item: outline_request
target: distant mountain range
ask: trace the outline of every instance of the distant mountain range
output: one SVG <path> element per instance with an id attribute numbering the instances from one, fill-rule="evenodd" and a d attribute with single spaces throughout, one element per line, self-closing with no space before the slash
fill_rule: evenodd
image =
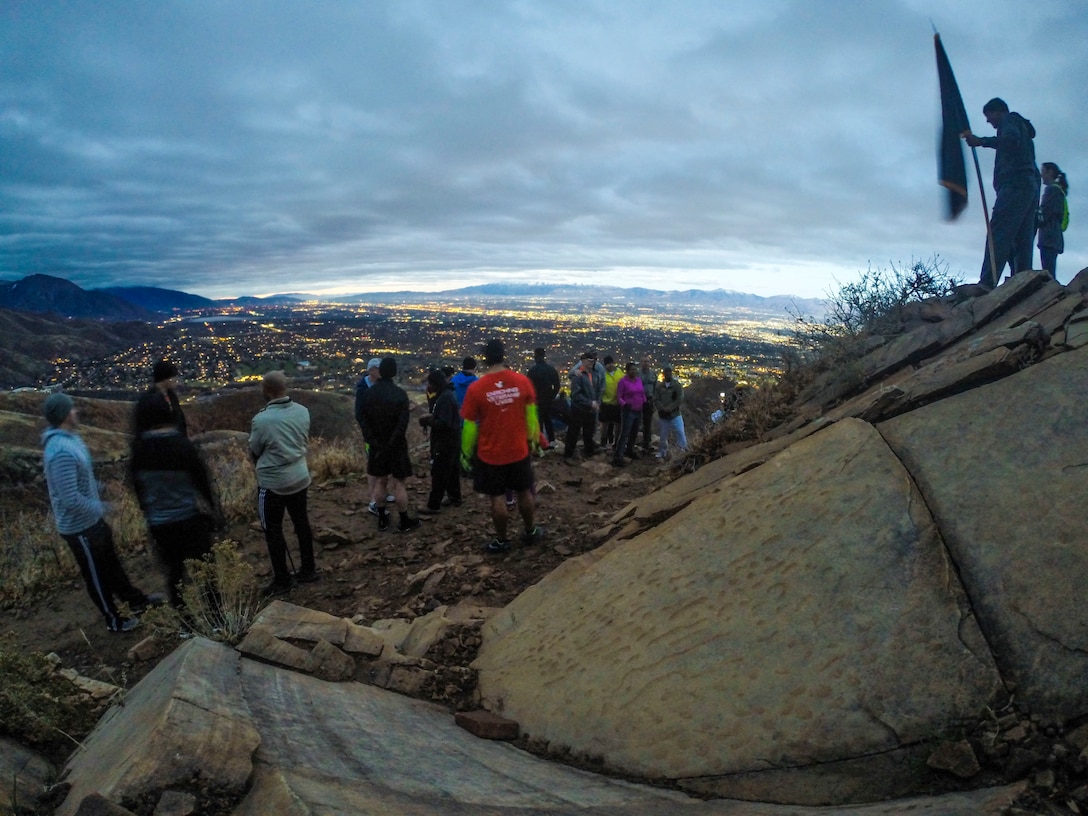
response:
<path id="1" fill-rule="evenodd" d="M 494 283 L 437 292 L 398 291 L 365 293 L 332 297 L 319 297 L 303 294 L 280 294 L 262 298 L 248 297 L 215 300 L 181 291 L 147 286 L 113 287 L 86 290 L 65 279 L 36 273 L 13 283 L 0 281 L 0 309 L 111 321 L 157 321 L 162 314 L 227 306 L 248 307 L 296 304 L 306 300 L 351 304 L 407 304 L 432 302 L 436 299 L 481 301 L 511 299 L 537 299 L 591 306 L 622 304 L 641 307 L 685 304 L 781 313 L 789 309 L 807 314 L 822 314 L 824 307 L 822 300 L 779 296 L 766 297 L 726 290 L 660 290 L 593 285 Z"/>

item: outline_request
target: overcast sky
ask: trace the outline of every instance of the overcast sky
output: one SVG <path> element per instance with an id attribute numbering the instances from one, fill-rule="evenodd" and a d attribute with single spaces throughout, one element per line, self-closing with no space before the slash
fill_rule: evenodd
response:
<path id="1" fill-rule="evenodd" d="M 986 230 L 970 157 L 970 208 L 954 223 L 943 222 L 943 191 L 936 183 L 936 143 L 940 116 L 932 28 L 940 30 L 976 133 L 993 135 L 980 110 L 995 95 L 1035 123 L 1037 160 L 1057 162 L 1069 176 L 1072 219 L 1058 266 L 1061 282 L 1088 264 L 1088 176 L 1084 137 L 1088 74 L 1088 2 L 1073 0 L 368 0 L 336 1 L 3 0 L 0 4 L 0 279 L 40 272 L 65 277 L 83 286 L 156 285 L 209 296 L 447 288 L 492 281 L 588 282 L 667 289 L 722 288 L 758 294 L 822 295 L 867 269 L 940 255 L 952 273 L 977 281 Z M 978 149 L 990 205 L 993 150 Z"/>

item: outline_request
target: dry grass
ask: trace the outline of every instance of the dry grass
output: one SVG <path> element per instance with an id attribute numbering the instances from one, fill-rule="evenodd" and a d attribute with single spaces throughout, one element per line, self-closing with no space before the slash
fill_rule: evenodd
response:
<path id="1" fill-rule="evenodd" d="M 9 636 L 0 639 L 0 734 L 54 755 L 66 756 L 77 742 L 90 732 L 99 716 L 99 706 L 87 696 L 77 693 L 69 681 L 54 673 L 54 665 L 39 653 L 25 654 Z"/>
<path id="2" fill-rule="evenodd" d="M 312 440 L 309 450 L 308 463 L 313 479 L 320 483 L 352 474 L 365 472 L 366 463 L 361 441 L 349 438 L 323 439 Z"/>
<path id="3" fill-rule="evenodd" d="M 4 574 L 4 580 L 0 586 L 0 604 L 9 605 L 22 603 L 39 595 L 42 591 L 75 574 L 77 566 L 67 547 L 54 528 L 51 515 L 35 510 L 18 511 L 0 510 L 0 526 L 3 530 L 3 545 L 0 549 L 0 574 Z"/>

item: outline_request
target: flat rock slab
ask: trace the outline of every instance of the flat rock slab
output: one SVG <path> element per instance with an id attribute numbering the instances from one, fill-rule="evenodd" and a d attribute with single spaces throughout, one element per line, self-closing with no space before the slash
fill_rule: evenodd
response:
<path id="1" fill-rule="evenodd" d="M 539 759 L 507 744 L 477 739 L 454 724 L 452 715 L 439 707 L 360 684 L 330 684 L 243 659 L 240 678 L 262 732 L 262 744 L 255 757 L 254 785 L 234 816 L 319 813 L 358 816 L 660 816 L 828 816 L 825 808 L 794 807 L 739 801 L 701 801 L 678 793 L 622 782 Z M 1012 787 L 838 809 L 837 813 L 865 816 L 963 816 L 998 816 L 1024 787 Z"/>
<path id="2" fill-rule="evenodd" d="M 651 530 L 584 561 L 583 570 L 569 562 L 520 596 L 483 628 L 484 643 L 476 663 L 484 706 L 519 722 L 525 734 L 628 773 L 679 780 L 825 763 L 887 751 L 927 738 L 960 717 L 975 717 L 1004 690 L 936 529 L 908 473 L 870 424 L 845 420 L 799 442 L 761 466 L 729 480 Z"/>
<path id="3" fill-rule="evenodd" d="M 450 713 L 439 707 L 357 683 L 331 683 L 245 658 L 227 646 L 198 638 L 183 645 L 131 690 L 125 708 L 103 720 L 86 744 L 96 752 L 80 751 L 69 766 L 69 780 L 77 786 L 59 813 L 74 813 L 80 802 L 97 793 L 116 803 L 125 795 L 157 792 L 171 784 L 162 776 L 146 779 L 144 788 L 109 786 L 108 781 L 118 773 L 140 756 L 171 764 L 156 748 L 171 739 L 188 763 L 202 766 L 202 778 L 208 782 L 232 777 L 237 768 L 245 771 L 250 785 L 234 816 L 524 816 L 678 816 L 827 816 L 827 809 L 733 801 L 701 801 L 676 792 L 627 783 L 542 760 L 506 744 L 477 739 L 455 725 Z M 226 765 L 214 741 L 181 743 L 175 734 L 179 721 L 169 716 L 181 695 L 198 702 L 192 688 L 198 687 L 236 702 L 237 729 L 259 732 L 259 745 L 248 751 L 235 744 L 236 761 Z M 1025 787 L 1015 786 L 838 809 L 836 813 L 858 816 L 999 816 Z M 212 704 L 217 717 L 226 715 L 225 707 Z"/>
<path id="4" fill-rule="evenodd" d="M 1088 493 L 1088 348 L 1057 355 L 1003 380 L 939 402 L 878 425 L 878 429 L 911 472 L 951 552 L 979 620 L 1005 678 L 1015 684 L 1017 699 L 1041 715 L 1066 720 L 1088 713 L 1088 609 L 1083 602 L 1083 578 L 1088 572 L 1085 514 Z"/>

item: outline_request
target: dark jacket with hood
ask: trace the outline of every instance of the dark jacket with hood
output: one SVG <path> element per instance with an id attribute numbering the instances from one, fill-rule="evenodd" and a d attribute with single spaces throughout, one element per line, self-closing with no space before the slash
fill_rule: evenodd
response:
<path id="1" fill-rule="evenodd" d="M 1003 117 L 994 137 L 983 137 L 979 140 L 982 146 L 996 150 L 993 175 L 993 186 L 996 192 L 1008 184 L 1033 180 L 1037 185 L 1039 177 L 1033 140 L 1036 132 L 1029 120 L 1014 112 L 1009 112 Z"/>

